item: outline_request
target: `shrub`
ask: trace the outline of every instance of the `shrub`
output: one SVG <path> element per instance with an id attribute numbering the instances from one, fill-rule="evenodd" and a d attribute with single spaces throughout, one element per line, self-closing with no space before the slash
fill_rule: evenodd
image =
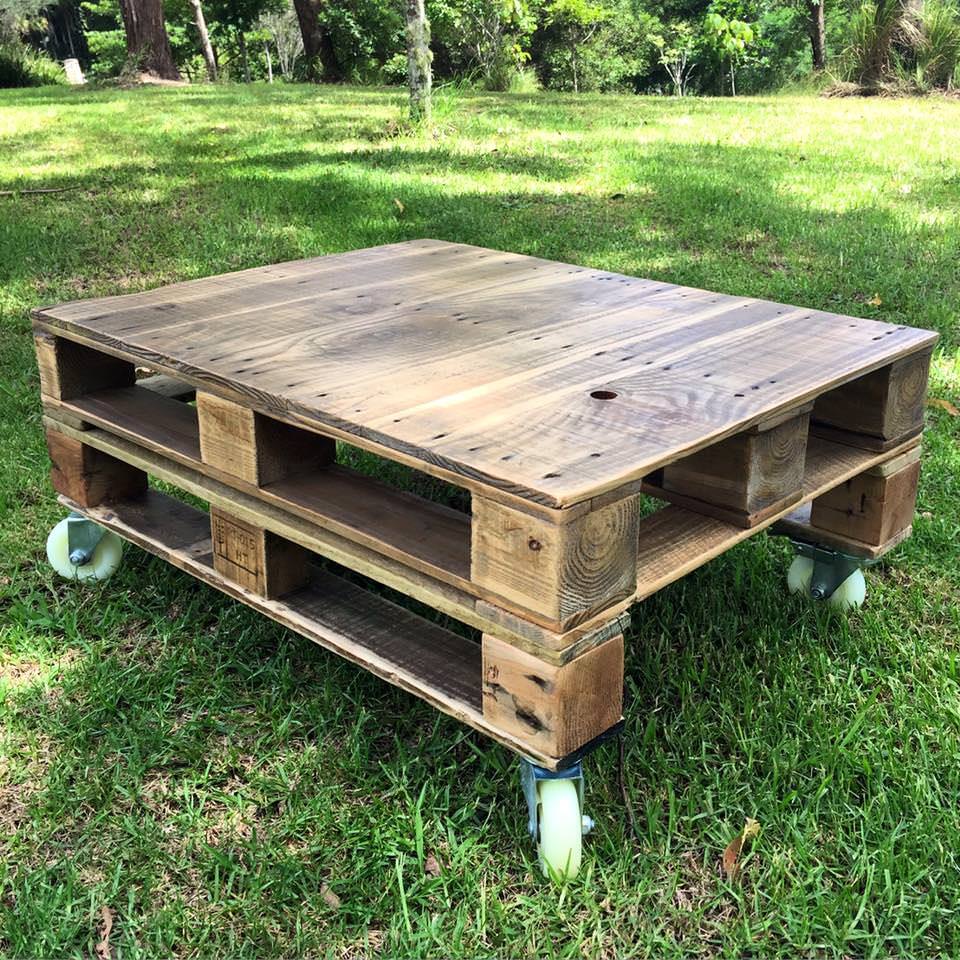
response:
<path id="1" fill-rule="evenodd" d="M 29 87 L 56 84 L 65 82 L 65 75 L 61 65 L 31 49 L 18 40 L 13 38 L 0 41 L 0 88 L 9 87 Z"/>
<path id="2" fill-rule="evenodd" d="M 936 0 L 927 0 L 920 14 L 919 33 L 915 44 L 916 72 L 925 84 L 937 88 L 950 88 L 953 84 L 953 78 L 960 64 L 960 11 L 956 6 Z"/>

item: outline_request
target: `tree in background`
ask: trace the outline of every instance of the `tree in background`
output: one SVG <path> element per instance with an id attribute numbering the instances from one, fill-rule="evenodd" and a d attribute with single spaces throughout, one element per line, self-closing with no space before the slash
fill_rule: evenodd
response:
<path id="1" fill-rule="evenodd" d="M 259 28 L 268 35 L 274 46 L 281 75 L 288 80 L 293 78 L 297 59 L 304 53 L 303 41 L 298 22 L 291 8 L 287 7 L 281 10 L 267 12 L 262 15 L 258 23 Z"/>
<path id="2" fill-rule="evenodd" d="M 217 64 L 202 7 L 201 0 L 189 0 L 194 11 L 195 23 L 199 38 L 202 51 L 210 80 L 214 82 L 217 80 L 218 72 Z"/>
<path id="3" fill-rule="evenodd" d="M 341 82 L 345 79 L 335 50 L 330 32 L 322 16 L 324 5 L 323 0 L 293 0 L 301 31 L 308 79 L 315 81 Z"/>
<path id="4" fill-rule="evenodd" d="M 738 19 L 728 19 L 720 13 L 711 9 L 705 18 L 704 25 L 707 41 L 724 61 L 728 64 L 732 95 L 736 97 L 736 82 L 735 69 L 757 37 L 750 24 Z"/>
<path id="5" fill-rule="evenodd" d="M 432 62 L 432 53 L 430 49 L 430 29 L 423 0 L 406 0 L 406 29 L 407 63 L 410 117 L 415 122 L 429 120 L 431 113 Z"/>
<path id="6" fill-rule="evenodd" d="M 671 25 L 661 34 L 653 34 L 653 41 L 659 52 L 659 62 L 667 72 L 673 85 L 675 96 L 684 97 L 695 64 L 694 57 L 696 46 L 696 38 L 691 26 L 683 21 Z"/>
<path id="7" fill-rule="evenodd" d="M 162 0 L 119 0 L 126 40 L 127 61 L 139 73 L 155 78 L 176 81 L 182 78 L 174 60 L 165 24 Z"/>
<path id="8" fill-rule="evenodd" d="M 818 72 L 823 71 L 826 66 L 826 29 L 824 0 L 804 0 L 808 21 L 808 25 L 811 47 L 813 69 Z"/>
<path id="9" fill-rule="evenodd" d="M 580 67 L 582 50 L 590 41 L 600 28 L 610 17 L 609 11 L 599 4 L 590 3 L 589 0 L 553 0 L 546 9 L 547 25 L 555 28 L 563 38 L 568 52 L 573 92 L 579 92 L 581 71 Z"/>

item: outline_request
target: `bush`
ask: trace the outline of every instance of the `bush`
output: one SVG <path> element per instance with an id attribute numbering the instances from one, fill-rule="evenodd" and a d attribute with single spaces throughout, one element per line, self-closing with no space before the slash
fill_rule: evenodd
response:
<path id="1" fill-rule="evenodd" d="M 29 87 L 57 84 L 65 82 L 65 76 L 62 66 L 54 61 L 34 51 L 16 39 L 8 39 L 0 42 L 0 88 Z"/>
<path id="2" fill-rule="evenodd" d="M 838 62 L 841 79 L 858 83 L 863 91 L 924 92 L 937 88 L 949 89 L 954 85 L 960 63 L 960 11 L 951 0 L 929 0 L 917 11 L 894 0 L 876 0 L 863 4 L 851 20 L 848 45 Z"/>
<path id="3" fill-rule="evenodd" d="M 935 0 L 927 0 L 920 15 L 920 28 L 915 47 L 916 75 L 929 87 L 950 89 L 954 76 L 960 66 L 960 10 L 953 5 Z"/>

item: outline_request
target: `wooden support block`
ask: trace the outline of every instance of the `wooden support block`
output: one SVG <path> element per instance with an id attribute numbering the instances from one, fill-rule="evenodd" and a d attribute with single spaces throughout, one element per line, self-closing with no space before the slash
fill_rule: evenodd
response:
<path id="1" fill-rule="evenodd" d="M 499 597 L 504 605 L 517 607 L 548 629 L 562 631 L 632 595 L 636 585 L 637 534 L 639 519 L 639 495 L 631 495 L 569 521 L 553 523 L 540 516 L 474 495 L 471 540 L 471 582 Z"/>
<path id="2" fill-rule="evenodd" d="M 813 500 L 809 520 L 814 530 L 823 529 L 833 534 L 878 547 L 896 539 L 912 524 L 914 514 L 920 468 L 920 444 L 892 460 L 865 471 Z"/>
<path id="3" fill-rule="evenodd" d="M 219 574 L 259 596 L 274 599 L 304 586 L 309 578 L 309 552 L 292 542 L 263 529 L 244 522 L 215 507 L 211 507 L 210 512 L 214 567 Z"/>
<path id="4" fill-rule="evenodd" d="M 864 448 L 877 450 L 888 449 L 922 431 L 929 370 L 932 352 L 925 351 L 905 357 L 875 371 L 825 393 L 816 400 L 813 413 L 814 431 L 825 438 Z"/>
<path id="5" fill-rule="evenodd" d="M 134 364 L 71 341 L 39 331 L 34 338 L 42 395 L 54 401 L 69 400 L 97 390 L 130 386 L 135 383 L 135 368 Z"/>
<path id="6" fill-rule="evenodd" d="M 204 462 L 257 486 L 264 486 L 275 481 L 320 469 L 334 462 L 336 453 L 334 440 L 273 419 L 234 402 L 206 393 L 197 393 L 201 456 Z"/>
<path id="7" fill-rule="evenodd" d="M 141 496 L 147 489 L 147 473 L 79 441 L 52 430 L 47 430 L 46 437 L 51 463 L 51 483 L 56 491 L 83 507 L 90 507 L 118 500 Z"/>
<path id="8" fill-rule="evenodd" d="M 483 715 L 485 720 L 529 746 L 532 751 L 560 757 L 570 754 L 614 726 L 620 720 L 622 711 L 624 648 L 622 633 L 563 665 L 548 663 L 489 634 L 484 634 L 482 640 L 483 664 Z"/>
<path id="9" fill-rule="evenodd" d="M 730 437 L 665 467 L 657 483 L 650 486 L 651 492 L 696 511 L 727 520 L 739 526 L 750 527 L 801 499 L 809 421 L 809 407 L 800 412 Z"/>

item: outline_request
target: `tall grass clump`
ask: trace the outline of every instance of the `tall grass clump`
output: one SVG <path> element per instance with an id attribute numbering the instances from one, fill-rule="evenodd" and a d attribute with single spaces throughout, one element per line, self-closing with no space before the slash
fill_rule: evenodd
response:
<path id="1" fill-rule="evenodd" d="M 946 90 L 954 89 L 960 76 L 960 9 L 955 0 L 930 0 L 918 7 L 903 0 L 866 0 L 855 13 L 850 22 L 848 43 L 839 60 L 838 71 L 841 80 L 854 84 L 861 93 L 922 93 L 937 89 Z"/>
<path id="2" fill-rule="evenodd" d="M 26 46 L 17 38 L 0 39 L 0 88 L 34 87 L 62 83 L 66 80 L 61 65 Z"/>

